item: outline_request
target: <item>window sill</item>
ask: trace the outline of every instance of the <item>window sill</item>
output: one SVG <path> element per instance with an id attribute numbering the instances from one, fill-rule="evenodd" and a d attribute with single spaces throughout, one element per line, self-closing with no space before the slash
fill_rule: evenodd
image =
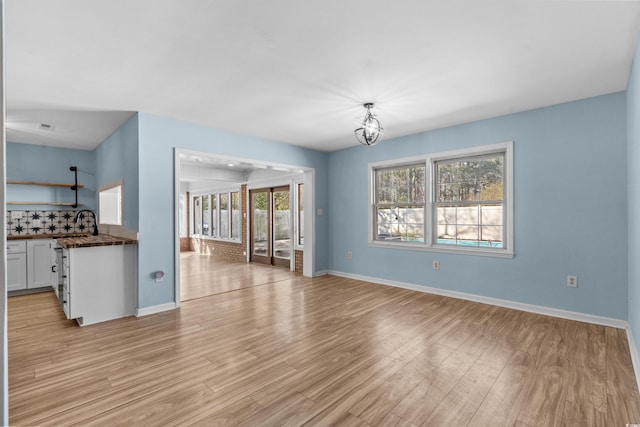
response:
<path id="1" fill-rule="evenodd" d="M 434 246 L 427 246 L 423 244 L 399 243 L 390 242 L 370 241 L 369 243 L 369 247 L 393 249 L 397 249 L 419 251 L 428 252 L 447 253 L 463 255 L 469 255 L 489 257 L 500 258 L 513 258 L 515 254 L 511 251 L 503 250 L 490 250 L 478 248 L 444 247 L 442 245 Z"/>

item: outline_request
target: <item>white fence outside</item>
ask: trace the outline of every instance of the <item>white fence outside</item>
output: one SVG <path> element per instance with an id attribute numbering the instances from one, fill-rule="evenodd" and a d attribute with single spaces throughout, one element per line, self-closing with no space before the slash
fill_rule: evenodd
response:
<path id="1" fill-rule="evenodd" d="M 479 240 L 484 241 L 502 241 L 502 233 L 503 211 L 501 206 L 466 206 L 462 207 L 443 207 L 437 208 L 437 239 Z M 424 210 L 420 208 L 398 208 L 394 209 L 384 209 L 378 210 L 378 235 L 393 238 L 402 238 L 412 240 L 424 239 Z"/>

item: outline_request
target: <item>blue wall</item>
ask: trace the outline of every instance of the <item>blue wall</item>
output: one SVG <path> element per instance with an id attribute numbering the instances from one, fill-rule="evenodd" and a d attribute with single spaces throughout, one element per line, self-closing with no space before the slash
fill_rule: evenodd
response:
<path id="1" fill-rule="evenodd" d="M 627 265 L 626 116 L 625 93 L 613 94 L 384 141 L 375 147 L 355 147 L 331 153 L 329 157 L 330 231 L 330 266 L 336 271 L 461 292 L 623 320 L 627 319 Z M 368 163 L 423 154 L 495 143 L 514 140 L 514 215 L 515 257 L 511 259 L 368 247 Z M 566 287 L 566 275 L 578 275 L 578 289 Z M 432 270 L 432 260 L 440 261 L 440 270 Z M 346 256 L 348 251 L 354 252 L 351 261 Z"/>
<path id="2" fill-rule="evenodd" d="M 174 256 L 174 147 L 222 155 L 253 159 L 290 165 L 315 168 L 316 172 L 315 183 L 316 207 L 327 210 L 327 154 L 302 148 L 223 131 L 139 112 L 139 243 L 138 247 L 139 307 L 147 307 L 174 301 Z M 328 228 L 326 216 L 316 217 L 316 240 L 315 245 L 316 271 L 328 268 L 327 253 L 327 242 Z M 157 270 L 163 270 L 167 273 L 164 282 L 155 283 L 150 274 Z"/>
<path id="3" fill-rule="evenodd" d="M 78 190 L 78 202 L 84 204 L 83 208 L 95 209 L 96 205 L 95 193 L 96 187 L 95 180 L 96 166 L 94 154 L 90 151 L 42 146 L 7 142 L 6 147 L 6 172 L 7 180 L 44 182 L 53 183 L 74 183 L 74 174 L 69 170 L 70 166 L 78 166 L 78 183 L 86 186 Z M 75 195 L 72 190 L 62 187 L 48 187 L 7 185 L 7 201 L 75 202 Z M 44 206 L 25 206 L 11 205 L 9 209 L 23 209 L 46 210 L 69 209 L 69 207 Z"/>
<path id="4" fill-rule="evenodd" d="M 124 202 L 124 226 L 127 231 L 138 231 L 139 214 L 138 207 L 139 196 L 138 191 L 139 172 L 138 163 L 138 115 L 134 114 L 130 119 L 108 138 L 95 150 L 96 164 L 96 188 L 111 184 L 117 181 L 123 180 Z"/>
<path id="5" fill-rule="evenodd" d="M 628 156 L 628 233 L 629 297 L 628 302 L 629 322 L 637 348 L 636 350 L 640 353 L 640 218 L 640 92 L 640 36 L 637 42 L 633 65 L 630 76 L 627 92 L 627 120 Z"/>
<path id="6" fill-rule="evenodd" d="M 69 165 L 80 166 L 80 182 L 86 185 L 82 201 L 95 210 L 95 189 L 120 179 L 125 181 L 125 228 L 139 232 L 138 297 L 139 308 L 174 302 L 174 147 L 311 168 L 316 169 L 316 207 L 325 210 L 325 215 L 316 218 L 316 271 L 332 270 L 619 319 L 629 319 L 639 343 L 640 319 L 633 308 L 640 297 L 640 269 L 638 265 L 640 198 L 637 194 L 640 187 L 640 131 L 637 116 L 639 100 L 639 67 L 634 66 L 628 92 L 608 95 L 384 141 L 374 148 L 355 147 L 331 153 L 323 153 L 142 113 L 134 116 L 93 152 L 8 143 L 7 148 L 7 179 L 70 182 Z M 515 258 L 507 259 L 370 247 L 367 243 L 368 188 L 367 164 L 373 162 L 506 141 L 514 140 L 515 234 Z M 149 275 L 158 269 L 167 272 L 165 281 L 157 284 Z M 578 289 L 566 288 L 566 275 L 578 275 Z M 430 269 L 433 259 L 441 262 L 440 271 Z M 348 251 L 354 252 L 351 261 L 345 257 Z M 627 223 L 630 235 L 627 249 Z"/>

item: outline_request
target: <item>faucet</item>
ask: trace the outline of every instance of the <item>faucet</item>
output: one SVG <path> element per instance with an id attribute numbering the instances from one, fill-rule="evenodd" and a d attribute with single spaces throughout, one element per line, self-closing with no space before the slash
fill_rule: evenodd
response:
<path id="1" fill-rule="evenodd" d="M 97 223 L 97 219 L 95 213 L 91 210 L 90 210 L 84 209 L 86 210 L 81 210 L 77 212 L 73 222 L 77 224 L 78 220 L 83 212 L 87 212 L 92 214 L 94 221 L 94 226 L 93 235 L 96 236 L 99 234 Z"/>

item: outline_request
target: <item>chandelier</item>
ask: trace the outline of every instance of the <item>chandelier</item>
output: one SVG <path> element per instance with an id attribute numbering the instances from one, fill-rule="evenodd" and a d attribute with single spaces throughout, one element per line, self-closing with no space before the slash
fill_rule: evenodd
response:
<path id="1" fill-rule="evenodd" d="M 380 142 L 384 130 L 380 124 L 380 123 L 370 111 L 374 107 L 374 103 L 366 103 L 362 106 L 366 109 L 366 113 L 362 123 L 361 127 L 355 130 L 354 133 L 359 143 L 368 146 L 372 146 Z"/>

